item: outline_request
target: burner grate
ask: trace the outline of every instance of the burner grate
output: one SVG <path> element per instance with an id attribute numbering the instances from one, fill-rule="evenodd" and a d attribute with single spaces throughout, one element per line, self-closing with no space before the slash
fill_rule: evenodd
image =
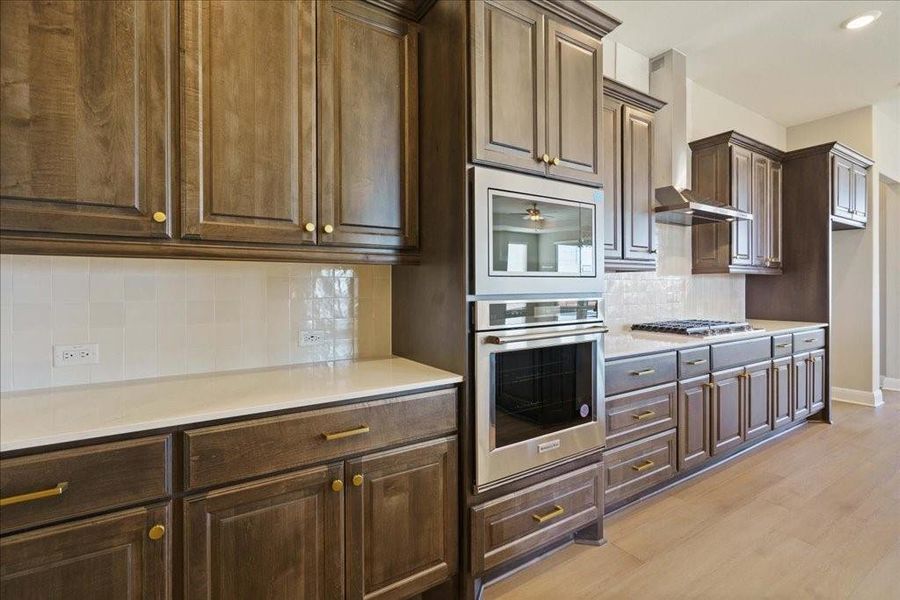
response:
<path id="1" fill-rule="evenodd" d="M 685 320 L 670 320 L 632 325 L 632 330 L 647 331 L 685 335 L 700 336 L 751 331 L 751 325 L 746 322 L 739 322 L 696 319 L 689 319 Z"/>

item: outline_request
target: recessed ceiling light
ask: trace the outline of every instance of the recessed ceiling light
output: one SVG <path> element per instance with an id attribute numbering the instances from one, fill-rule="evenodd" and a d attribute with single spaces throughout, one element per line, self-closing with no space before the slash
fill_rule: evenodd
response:
<path id="1" fill-rule="evenodd" d="M 846 29 L 853 30 L 862 28 L 871 24 L 879 18 L 882 13 L 876 10 L 863 13 L 848 20 L 842 23 L 842 27 Z"/>

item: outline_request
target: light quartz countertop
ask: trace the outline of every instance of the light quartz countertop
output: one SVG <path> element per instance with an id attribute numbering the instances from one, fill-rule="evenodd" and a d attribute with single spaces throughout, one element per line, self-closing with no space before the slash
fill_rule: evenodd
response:
<path id="1" fill-rule="evenodd" d="M 452 385 L 463 381 L 459 375 L 400 358 L 343 361 L 244 371 L 237 371 L 5 393 L 0 396 L 0 452 L 166 428 L 288 409 L 311 408 L 375 396 L 404 393 L 426 388 Z"/>
<path id="2" fill-rule="evenodd" d="M 829 326 L 825 323 L 761 320 L 748 319 L 753 331 L 728 334 L 707 338 L 695 338 L 687 336 L 647 332 L 637 332 L 609 333 L 605 339 L 605 357 L 607 361 L 631 356 L 683 349 L 758 337 L 784 334 Z"/>

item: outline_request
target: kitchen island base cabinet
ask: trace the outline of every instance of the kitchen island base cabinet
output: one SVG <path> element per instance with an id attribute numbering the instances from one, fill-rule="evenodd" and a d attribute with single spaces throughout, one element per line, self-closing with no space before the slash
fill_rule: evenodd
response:
<path id="1" fill-rule="evenodd" d="M 712 397 L 711 404 L 711 454 L 714 455 L 726 452 L 740 445 L 743 441 L 743 412 L 741 387 L 744 372 L 743 368 L 712 373 L 710 388 Z"/>
<path id="2" fill-rule="evenodd" d="M 705 375 L 696 378 L 680 381 L 678 385 L 678 470 L 680 471 L 697 467 L 707 461 L 711 457 L 710 438 L 710 406 L 709 377 Z"/>
<path id="3" fill-rule="evenodd" d="M 0 597 L 5 599 L 86 598 L 105 600 L 165 600 L 170 598 L 171 556 L 170 536 L 165 534 L 170 525 L 168 504 L 133 509 L 5 537 L 0 542 Z"/>
<path id="4" fill-rule="evenodd" d="M 808 375 L 809 371 L 808 366 L 809 353 L 795 354 L 793 360 L 792 412 L 792 419 L 795 421 L 804 418 L 809 415 L 810 410 L 809 395 L 809 379 Z"/>
<path id="5" fill-rule="evenodd" d="M 249 598 L 293 598 L 330 599 L 343 597 L 344 504 L 342 463 L 337 463 L 288 475 L 231 487 L 184 499 L 184 595 L 187 600 L 213 598 L 221 600 L 241 600 Z"/>
<path id="6" fill-rule="evenodd" d="M 748 441 L 758 438 L 772 430 L 773 424 L 771 397 L 771 379 L 770 375 L 771 363 L 767 361 L 747 366 L 743 375 L 744 385 L 744 440 Z"/>
<path id="7" fill-rule="evenodd" d="M 825 405 L 825 391 L 824 368 L 825 350 L 817 350 L 810 353 L 809 360 L 809 378 L 810 414 L 815 414 L 822 410 Z"/>
<path id="8" fill-rule="evenodd" d="M 457 572 L 457 482 L 456 477 L 457 445 L 456 438 L 450 437 L 347 461 L 346 501 L 347 505 L 347 553 L 346 557 L 347 599 L 376 598 L 405 598 L 426 590 L 447 579 Z"/>
<path id="9" fill-rule="evenodd" d="M 779 359 L 773 360 L 772 365 L 772 400 L 773 426 L 776 428 L 791 422 L 792 407 L 791 406 L 791 384 L 792 362 L 791 356 Z"/>

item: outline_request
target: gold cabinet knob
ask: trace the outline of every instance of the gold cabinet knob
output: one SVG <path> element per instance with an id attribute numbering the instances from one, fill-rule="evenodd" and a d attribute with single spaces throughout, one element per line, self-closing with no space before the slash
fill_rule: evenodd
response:
<path id="1" fill-rule="evenodd" d="M 333 233 L 334 229 L 334 227 L 330 224 L 325 224 L 323 228 L 324 233 L 329 234 Z"/>
<path id="2" fill-rule="evenodd" d="M 352 484 L 356 487 L 358 487 L 362 485 L 364 478 L 362 474 L 355 474 L 352 479 Z"/>
<path id="3" fill-rule="evenodd" d="M 160 524 L 156 524 L 149 529 L 148 536 L 151 540 L 158 540 L 162 538 L 165 534 L 166 529 L 164 525 Z"/>
<path id="4" fill-rule="evenodd" d="M 552 160 L 552 164 L 556 166 L 560 165 L 560 161 L 559 157 L 554 157 Z"/>
<path id="5" fill-rule="evenodd" d="M 304 226 L 305 231 L 310 232 L 316 231 L 315 230 L 315 224 L 311 222 L 307 222 Z"/>
<path id="6" fill-rule="evenodd" d="M 340 492 L 343 490 L 344 486 L 343 482 L 339 479 L 337 479 L 332 482 L 331 487 L 334 492 Z"/>
<path id="7" fill-rule="evenodd" d="M 152 217 L 155 222 L 159 223 L 163 223 L 167 220 L 167 216 L 164 212 L 158 211 L 154 213 Z"/>
<path id="8" fill-rule="evenodd" d="M 546 153 L 541 156 L 541 160 L 543 163 L 548 164 L 550 163 L 550 156 Z"/>

